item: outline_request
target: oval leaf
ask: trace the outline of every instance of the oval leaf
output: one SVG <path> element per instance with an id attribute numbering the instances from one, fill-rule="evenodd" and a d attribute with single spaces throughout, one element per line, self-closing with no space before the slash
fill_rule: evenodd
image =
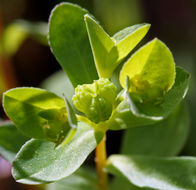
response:
<path id="1" fill-rule="evenodd" d="M 108 122 L 108 125 L 109 129 L 116 130 L 124 129 L 139 126 L 152 124 L 162 119 L 167 118 L 170 113 L 175 110 L 175 109 L 180 103 L 185 96 L 187 92 L 189 83 L 190 75 L 184 70 L 177 66 L 176 71 L 176 76 L 175 83 L 165 96 L 163 102 L 159 105 L 145 104 L 137 102 L 132 101 L 133 104 L 130 104 L 130 101 L 127 101 L 126 97 L 125 100 L 120 103 L 115 109 L 112 114 Z M 133 100 L 131 98 L 130 96 L 130 100 Z"/>
<path id="2" fill-rule="evenodd" d="M 64 146 L 55 149 L 55 145 L 54 143 L 41 140 L 32 140 L 26 143 L 21 149 L 13 163 L 13 175 L 16 180 L 21 183 L 30 184 L 37 184 L 53 182 L 61 179 L 72 174 L 76 170 L 80 167 L 90 153 L 94 150 L 97 145 L 102 139 L 104 134 L 100 132 L 96 132 L 93 128 L 83 123 L 79 123 L 76 133 L 71 141 Z"/>
<path id="3" fill-rule="evenodd" d="M 7 123 L 2 123 L 0 126 L 0 155 L 1 155 L 7 160 L 11 163 L 14 159 L 17 153 L 20 149 L 23 144 L 27 141 L 29 140 L 29 138 L 20 133 L 14 125 L 14 124 L 10 122 L 5 122 Z"/>
<path id="4" fill-rule="evenodd" d="M 135 185 L 141 187 L 146 187 L 163 190 L 163 189 L 176 190 L 181 190 L 196 189 L 196 180 L 195 182 L 196 174 L 196 158 L 192 157 L 176 157 L 170 158 L 152 157 L 144 156 L 118 155 L 114 155 L 109 157 L 106 169 L 111 173 L 118 176 L 121 176 L 128 180 Z"/>
<path id="5" fill-rule="evenodd" d="M 129 91 L 136 94 L 140 96 L 145 100 L 158 101 L 156 100 L 162 98 L 165 93 L 171 88 L 174 83 L 175 77 L 175 65 L 172 54 L 165 44 L 158 39 L 154 39 L 154 40 L 150 42 L 137 51 L 124 65 L 121 71 L 120 76 L 120 81 L 121 85 L 125 88 L 125 79 L 127 75 L 131 82 Z"/>
<path id="6" fill-rule="evenodd" d="M 173 111 L 185 97 L 187 93 L 189 86 L 190 74 L 180 67 L 176 67 L 176 76 L 175 83 L 172 88 L 168 91 L 164 98 L 162 103 L 158 105 L 153 106 L 152 104 L 140 104 L 139 102 L 135 102 L 136 105 L 139 110 L 144 114 L 149 116 L 153 116 L 157 117 L 161 116 L 165 118 Z"/>
<path id="7" fill-rule="evenodd" d="M 65 113 L 65 104 L 63 99 L 52 93 L 45 90 L 40 89 L 36 88 L 16 88 L 8 91 L 4 93 L 3 98 L 3 104 L 5 111 L 10 118 L 16 125 L 17 128 L 26 135 L 30 137 L 41 139 L 56 138 L 56 135 L 61 131 L 63 127 L 67 125 L 67 121 L 66 117 L 61 115 Z"/>
<path id="8" fill-rule="evenodd" d="M 49 40 L 51 49 L 57 60 L 60 64 L 68 76 L 72 83 L 75 88 L 78 84 L 91 83 L 98 78 L 95 66 L 93 62 L 93 58 L 90 46 L 86 29 L 84 21 L 84 15 L 88 13 L 87 11 L 76 5 L 68 3 L 61 3 L 54 8 L 51 14 L 49 22 Z"/>
<path id="9" fill-rule="evenodd" d="M 178 154 L 181 150 L 185 143 L 189 132 L 190 124 L 188 111 L 186 106 L 183 104 L 178 107 L 168 118 L 162 121 L 155 124 L 139 127 L 131 128 L 125 131 L 125 135 L 123 141 L 121 149 L 121 153 L 124 154 L 148 155 L 161 156 L 174 156 Z"/>

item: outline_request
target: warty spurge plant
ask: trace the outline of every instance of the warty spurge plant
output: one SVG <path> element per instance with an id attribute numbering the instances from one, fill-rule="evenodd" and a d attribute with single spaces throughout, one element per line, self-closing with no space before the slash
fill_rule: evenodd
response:
<path id="1" fill-rule="evenodd" d="M 3 94 L 3 104 L 5 111 L 18 130 L 17 134 L 25 143 L 16 155 L 11 154 L 5 147 L 3 154 L 8 160 L 13 161 L 13 176 L 19 183 L 35 184 L 49 183 L 64 179 L 64 189 L 69 189 L 70 179 L 75 180 L 74 176 L 68 177 L 80 167 L 90 153 L 96 148 L 96 161 L 99 185 L 93 186 L 87 178 L 88 189 L 94 189 L 98 188 L 104 190 L 108 189 L 108 173 L 124 178 L 129 181 L 128 189 L 138 189 L 145 187 L 156 189 L 196 189 L 195 180 L 190 180 L 195 177 L 196 159 L 188 157 L 156 157 L 160 155 L 169 156 L 176 156 L 183 145 L 188 129 L 188 118 L 186 108 L 180 104 L 186 93 L 188 88 L 189 74 L 180 67 L 175 67 L 173 56 L 165 44 L 156 38 L 142 47 L 129 57 L 130 53 L 146 34 L 150 28 L 150 24 L 139 24 L 126 28 L 110 37 L 90 14 L 79 6 L 68 3 L 63 3 L 56 6 L 50 15 L 48 37 L 51 50 L 67 75 L 75 89 L 75 94 L 70 98 L 62 98 L 51 92 L 42 89 L 25 87 L 12 89 Z M 143 155 L 113 155 L 107 158 L 105 144 L 106 132 L 110 130 L 135 129 L 145 125 L 150 132 L 150 137 L 156 149 L 149 147 L 153 150 L 149 157 L 145 155 L 145 144 L 142 148 Z M 161 150 L 161 140 L 153 142 L 152 126 L 156 130 L 164 129 L 161 134 L 165 135 L 164 131 L 172 129 L 178 130 L 180 125 L 183 136 L 169 144 L 167 137 L 162 144 L 167 146 L 166 150 Z M 117 184 L 113 186 L 124 188 L 127 182 L 122 184 L 120 178 L 116 177 L 110 184 Z M 119 82 L 113 83 L 115 75 L 119 77 Z M 131 143 L 127 146 L 137 146 L 137 142 Z M 53 187 L 59 189 L 58 182 Z M 79 183 L 76 189 L 82 189 Z M 27 141 L 28 137 L 33 139 Z M 12 126 L 12 130 L 17 130 Z M 182 174 L 186 171 L 186 175 Z"/>

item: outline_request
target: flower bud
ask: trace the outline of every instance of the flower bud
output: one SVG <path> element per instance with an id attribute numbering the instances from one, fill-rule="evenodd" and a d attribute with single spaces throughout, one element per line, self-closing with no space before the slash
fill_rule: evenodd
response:
<path id="1" fill-rule="evenodd" d="M 100 78 L 99 80 L 96 80 L 91 84 L 78 85 L 75 90 L 75 94 L 72 99 L 74 106 L 80 111 L 86 115 L 89 119 L 95 123 L 99 123 L 99 122 L 108 120 L 112 112 L 113 105 L 115 101 L 117 94 L 117 88 L 109 80 L 104 78 Z"/>

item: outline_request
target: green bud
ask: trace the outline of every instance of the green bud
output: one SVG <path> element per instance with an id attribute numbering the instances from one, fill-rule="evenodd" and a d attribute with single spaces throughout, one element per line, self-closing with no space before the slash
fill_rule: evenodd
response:
<path id="1" fill-rule="evenodd" d="M 96 80 L 91 84 L 78 85 L 75 90 L 75 94 L 72 99 L 74 106 L 80 111 L 86 115 L 89 119 L 95 123 L 99 123 L 99 122 L 108 120 L 112 112 L 113 105 L 115 101 L 117 94 L 117 88 L 109 80 L 104 78 L 100 78 L 99 80 Z"/>

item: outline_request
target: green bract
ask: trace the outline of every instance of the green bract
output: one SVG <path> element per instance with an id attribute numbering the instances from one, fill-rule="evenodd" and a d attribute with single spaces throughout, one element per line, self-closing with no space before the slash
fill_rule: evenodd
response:
<path id="1" fill-rule="evenodd" d="M 3 98 L 3 103 L 5 111 L 10 118 L 15 124 L 17 128 L 27 136 L 40 139 L 45 139 L 59 143 L 63 140 L 70 129 L 70 126 L 67 117 L 66 109 L 64 100 L 56 95 L 50 92 L 41 89 L 35 88 L 18 88 L 7 91 L 4 95 Z"/>
<path id="2" fill-rule="evenodd" d="M 148 101 L 159 102 L 170 88 L 171 88 L 174 83 L 175 77 L 175 66 L 172 54 L 164 43 L 157 39 L 150 42 L 135 53 L 124 65 L 121 71 L 120 78 L 121 85 L 125 88 L 125 77 L 128 76 L 130 80 L 130 86 L 129 91 L 133 94 L 137 94 L 135 95 L 141 96 L 142 101 Z"/>
<path id="3" fill-rule="evenodd" d="M 110 37 L 88 11 L 76 5 L 69 3 L 61 3 L 55 7 L 51 14 L 49 22 L 49 44 L 54 55 L 66 74 L 55 75 L 43 83 L 43 87 L 54 92 L 32 87 L 17 88 L 9 90 L 3 94 L 3 106 L 6 113 L 13 123 L 3 124 L 0 128 L 0 153 L 8 160 L 13 163 L 13 176 L 19 182 L 29 184 L 36 184 L 49 183 L 64 179 L 60 182 L 49 186 L 57 190 L 62 188 L 62 184 L 70 189 L 84 189 L 81 183 L 86 183 L 86 188 L 97 189 L 94 179 L 89 176 L 87 171 L 74 173 L 82 164 L 88 156 L 97 146 L 101 142 L 96 151 L 97 159 L 102 168 L 97 167 L 99 172 L 103 169 L 105 161 L 105 154 L 99 150 L 104 151 L 104 137 L 108 130 L 117 130 L 128 129 L 120 151 L 130 155 L 113 155 L 109 157 L 106 166 L 106 171 L 118 176 L 112 181 L 112 187 L 126 189 L 139 189 L 150 188 L 163 190 L 196 190 L 195 178 L 196 158 L 172 158 L 163 156 L 176 156 L 183 147 L 187 138 L 189 129 L 189 116 L 185 106 L 181 103 L 187 93 L 190 76 L 184 69 L 175 66 L 172 54 L 166 45 L 156 38 L 142 47 L 131 56 L 131 52 L 143 38 L 150 28 L 150 24 L 138 24 L 124 29 Z M 19 35 L 17 45 L 24 38 Z M 127 179 L 126 185 L 120 178 Z M 16 45 L 10 53 L 15 51 Z M 113 80 L 116 76 L 118 80 Z M 115 81 L 115 85 L 111 82 Z"/>
<path id="4" fill-rule="evenodd" d="M 150 26 L 149 24 L 145 24 L 135 25 L 131 27 L 129 27 L 117 33 L 112 37 L 110 37 L 96 21 L 88 15 L 84 15 L 86 16 L 84 17 L 87 29 L 90 42 L 94 58 L 95 63 L 98 73 L 100 77 L 107 77 L 107 78 L 111 77 L 112 73 L 115 69 L 120 63 L 133 49 L 141 40 L 149 30 Z"/>
<path id="5" fill-rule="evenodd" d="M 117 88 L 107 79 L 102 78 L 98 80 L 95 80 L 93 84 L 86 84 L 77 86 L 75 90 L 75 94 L 72 99 L 74 104 L 77 109 L 83 113 L 92 121 L 96 123 L 98 123 L 102 121 L 108 120 L 112 112 L 113 106 L 114 103 L 117 95 Z"/>

